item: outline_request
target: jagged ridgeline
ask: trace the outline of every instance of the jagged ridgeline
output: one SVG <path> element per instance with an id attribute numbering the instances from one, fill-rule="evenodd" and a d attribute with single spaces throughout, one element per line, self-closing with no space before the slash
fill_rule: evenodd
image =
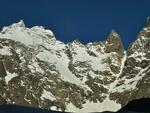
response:
<path id="1" fill-rule="evenodd" d="M 53 33 L 49 30 L 44 29 L 42 26 L 37 26 L 30 28 L 26 28 L 22 20 L 7 27 L 4 27 L 0 33 L 0 100 L 0 104 L 12 104 L 29 106 L 60 111 L 75 112 L 90 112 L 113 111 L 117 111 L 131 100 L 144 97 L 150 97 L 150 24 L 150 20 L 148 17 L 147 25 L 139 33 L 136 40 L 129 46 L 128 50 L 125 50 L 121 41 L 120 35 L 114 30 L 110 33 L 105 41 L 98 41 L 84 45 L 77 40 L 66 44 L 56 39 Z"/>

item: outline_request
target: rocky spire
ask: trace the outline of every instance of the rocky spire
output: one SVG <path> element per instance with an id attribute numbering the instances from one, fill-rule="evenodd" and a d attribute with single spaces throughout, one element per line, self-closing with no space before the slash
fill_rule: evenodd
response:
<path id="1" fill-rule="evenodd" d="M 109 34 L 107 39 L 106 42 L 106 52 L 109 52 L 107 53 L 111 52 L 115 52 L 123 54 L 124 52 L 124 48 L 120 38 L 120 35 L 115 31 L 117 30 L 113 29 L 110 34 Z"/>
<path id="2" fill-rule="evenodd" d="M 138 52 L 141 51 L 149 51 L 150 45 L 150 17 L 147 17 L 147 20 L 146 27 L 143 28 L 139 33 L 136 40 L 131 44 L 130 45 L 128 49 L 128 54 L 132 54 L 133 52 L 138 51 Z"/>
<path id="3" fill-rule="evenodd" d="M 109 35 L 113 36 L 120 37 L 116 30 L 114 29 L 112 29 L 111 33 Z"/>

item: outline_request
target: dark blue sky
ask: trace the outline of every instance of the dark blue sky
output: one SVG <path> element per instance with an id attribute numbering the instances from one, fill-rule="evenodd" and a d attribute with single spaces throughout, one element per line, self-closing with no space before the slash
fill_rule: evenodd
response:
<path id="1" fill-rule="evenodd" d="M 137 34 L 142 27 L 145 26 L 147 16 L 150 16 L 150 0 L 0 0 L 0 27 L 19 21 L 21 19 L 23 19 L 26 25 L 26 26 L 30 27 L 36 25 L 40 25 L 45 26 L 45 28 L 51 29 L 54 33 L 57 38 L 58 39 L 65 42 L 69 42 L 75 39 L 79 39 L 83 43 L 94 41 L 105 40 L 110 31 L 114 28 L 118 31 L 126 48 L 131 42 L 135 40 Z"/>

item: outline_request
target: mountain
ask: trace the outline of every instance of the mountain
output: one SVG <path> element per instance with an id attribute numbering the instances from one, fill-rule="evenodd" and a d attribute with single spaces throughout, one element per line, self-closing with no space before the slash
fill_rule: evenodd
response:
<path id="1" fill-rule="evenodd" d="M 146 27 L 142 29 L 138 36 L 136 41 L 131 44 L 127 50 L 124 49 L 120 36 L 115 30 L 112 30 L 105 41 L 99 41 L 86 44 L 82 44 L 78 39 L 74 41 L 66 44 L 56 39 L 52 31 L 44 29 L 42 26 L 35 26 L 31 28 L 27 28 L 22 20 L 19 22 L 3 28 L 0 33 L 0 104 L 11 104 L 28 106 L 51 110 L 71 112 L 93 112 L 116 111 L 127 104 L 131 100 L 144 97 L 150 97 L 150 92 L 149 88 L 150 64 L 150 19 L 148 18 Z"/>
<path id="2" fill-rule="evenodd" d="M 147 24 L 147 26 L 141 30 L 137 37 L 137 40 L 130 45 L 127 51 L 127 55 L 124 67 L 122 73 L 117 80 L 116 85 L 111 94 L 110 97 L 112 97 L 112 99 L 116 100 L 120 103 L 121 101 L 122 105 L 128 104 L 126 103 L 131 100 L 140 98 L 149 97 L 150 93 L 149 87 L 150 85 L 149 79 L 150 75 L 150 24 Z M 146 23 L 150 23 L 150 19 L 148 17 L 148 22 Z M 116 96 L 119 95 L 119 97 Z"/>

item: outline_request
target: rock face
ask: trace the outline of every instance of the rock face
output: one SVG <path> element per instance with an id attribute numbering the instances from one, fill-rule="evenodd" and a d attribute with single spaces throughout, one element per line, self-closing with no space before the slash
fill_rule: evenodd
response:
<path id="1" fill-rule="evenodd" d="M 131 44 L 127 51 L 123 47 L 119 34 L 114 30 L 109 34 L 107 40 L 102 42 L 98 41 L 98 42 L 89 43 L 85 45 L 76 40 L 67 44 L 57 40 L 54 35 L 50 30 L 45 30 L 42 26 L 37 26 L 30 28 L 25 27 L 23 20 L 7 27 L 4 27 L 0 33 L 0 104 L 12 104 L 30 106 L 54 110 L 73 112 L 89 112 L 112 111 L 117 111 L 122 106 L 126 105 L 128 101 L 138 98 L 150 96 L 149 84 L 150 68 L 150 28 L 148 20 L 147 25 L 139 34 L 136 41 Z"/>
<path id="2" fill-rule="evenodd" d="M 125 105 L 130 100 L 141 98 L 148 97 L 150 96 L 150 88 L 149 90 L 150 84 L 149 80 L 150 74 L 150 26 L 147 26 L 141 30 L 138 36 L 136 41 L 131 44 L 127 51 L 127 56 L 123 70 L 116 83 L 117 83 L 110 96 L 111 96 L 112 99 L 117 100 L 117 102 L 122 103 L 122 105 Z M 146 23 L 149 23 L 150 19 L 149 21 Z"/>

